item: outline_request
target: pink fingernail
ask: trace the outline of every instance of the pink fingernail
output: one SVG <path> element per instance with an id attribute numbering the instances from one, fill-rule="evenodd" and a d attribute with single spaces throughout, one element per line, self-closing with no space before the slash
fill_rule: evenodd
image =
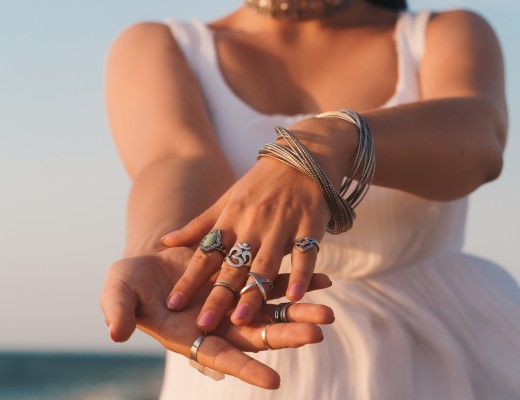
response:
<path id="1" fill-rule="evenodd" d="M 246 304 L 240 304 L 235 310 L 232 315 L 233 318 L 238 319 L 244 319 L 247 315 L 249 310 L 249 306 Z"/>
<path id="2" fill-rule="evenodd" d="M 290 286 L 288 295 L 292 297 L 298 297 L 300 296 L 301 288 L 301 284 L 299 283 L 294 283 Z"/>
<path id="3" fill-rule="evenodd" d="M 206 311 L 198 321 L 198 325 L 201 327 L 208 327 L 213 324 L 214 320 L 215 320 L 214 315 L 213 313 L 208 311 L 207 313 Z"/>
<path id="4" fill-rule="evenodd" d="M 174 310 L 175 309 L 180 305 L 182 301 L 182 297 L 181 294 L 178 293 L 174 293 L 170 298 L 167 305 L 170 310 Z"/>

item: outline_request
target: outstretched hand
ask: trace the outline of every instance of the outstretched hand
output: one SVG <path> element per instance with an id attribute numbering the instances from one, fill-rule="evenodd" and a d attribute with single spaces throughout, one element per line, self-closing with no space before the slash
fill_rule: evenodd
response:
<path id="1" fill-rule="evenodd" d="M 299 238 L 311 238 L 319 240 L 323 237 L 330 214 L 327 204 L 319 187 L 306 175 L 278 161 L 270 159 L 260 159 L 250 171 L 230 188 L 211 208 L 184 227 L 163 237 L 162 241 L 165 246 L 195 246 L 211 231 L 220 230 L 222 237 L 222 244 L 226 251 L 231 253 L 232 259 L 226 258 L 218 251 L 203 252 L 200 248 L 196 251 L 185 272 L 169 296 L 168 307 L 173 310 L 181 310 L 189 304 L 213 274 L 218 272 L 218 281 L 224 282 L 239 290 L 252 281 L 248 276 L 248 265 L 239 267 L 242 253 L 244 261 L 252 259 L 250 270 L 261 279 L 274 280 L 278 274 L 282 259 L 286 254 L 292 254 L 292 271 L 286 293 L 287 298 L 292 301 L 299 301 L 306 291 L 313 273 L 319 248 L 313 245 L 305 253 L 294 248 L 295 241 Z M 215 287 L 209 295 L 197 320 L 198 327 L 208 332 L 216 329 L 234 303 L 232 292 Z M 253 288 L 241 296 L 239 303 L 231 317 L 232 322 L 237 325 L 249 325 L 262 306 L 263 299 L 258 288 Z"/>
<path id="2" fill-rule="evenodd" d="M 101 298 L 101 304 L 112 339 L 119 342 L 128 340 L 136 327 L 155 338 L 168 349 L 188 357 L 194 340 L 203 333 L 196 325 L 195 321 L 212 286 L 212 281 L 206 282 L 194 301 L 181 312 L 173 312 L 166 307 L 166 300 L 172 287 L 180 278 L 186 265 L 193 256 L 193 250 L 186 248 L 175 248 L 158 250 L 146 255 L 121 260 L 113 264 L 109 269 Z M 251 384 L 268 389 L 273 389 L 279 387 L 279 377 L 276 371 L 245 354 L 244 351 L 254 352 L 266 349 L 261 334 L 263 327 L 272 321 L 275 305 L 265 305 L 262 312 L 257 314 L 249 326 L 235 326 L 226 318 L 214 333 L 203 341 L 198 352 L 198 361 L 203 365 L 236 377 Z M 295 304 L 288 308 L 288 323 L 274 324 L 269 329 L 269 345 L 274 349 L 300 346 L 321 341 L 323 336 L 321 330 L 316 324 L 332 323 L 333 319 L 332 310 L 326 306 L 306 304 Z M 280 275 L 276 280 L 273 290 L 269 294 L 270 298 L 282 297 L 289 280 L 288 275 Z M 310 290 L 330 287 L 330 280 L 325 275 L 317 274 L 311 279 Z"/>

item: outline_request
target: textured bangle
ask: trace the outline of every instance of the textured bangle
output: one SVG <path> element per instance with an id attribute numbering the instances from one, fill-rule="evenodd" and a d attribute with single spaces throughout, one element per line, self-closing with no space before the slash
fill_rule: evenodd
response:
<path id="1" fill-rule="evenodd" d="M 324 113 L 317 116 L 323 118 L 340 118 L 356 125 L 359 131 L 359 141 L 353 165 L 349 174 L 344 180 L 339 192 L 335 190 L 322 169 L 308 150 L 293 134 L 284 128 L 276 127 L 275 129 L 279 136 L 283 138 L 287 145 L 282 145 L 278 143 L 271 143 L 264 146 L 259 152 L 258 158 L 263 157 L 268 157 L 276 159 L 304 173 L 313 179 L 320 187 L 330 209 L 332 216 L 327 228 L 328 233 L 338 234 L 351 229 L 355 216 L 354 208 L 359 204 L 366 194 L 374 176 L 375 166 L 374 148 L 369 127 L 360 115 L 348 109 L 334 112 Z M 344 199 L 358 171 L 360 171 L 360 177 L 354 190 Z"/>
<path id="2" fill-rule="evenodd" d="M 357 186 L 346 199 L 354 209 L 363 199 L 372 183 L 375 171 L 375 150 L 370 129 L 364 118 L 357 113 L 351 110 L 342 110 L 327 112 L 317 115 L 317 118 L 337 118 L 342 119 L 356 126 L 359 132 L 359 141 L 355 159 L 350 172 L 344 181 L 340 189 L 340 193 L 343 198 L 346 195 L 355 176 L 360 170 L 360 175 Z"/>

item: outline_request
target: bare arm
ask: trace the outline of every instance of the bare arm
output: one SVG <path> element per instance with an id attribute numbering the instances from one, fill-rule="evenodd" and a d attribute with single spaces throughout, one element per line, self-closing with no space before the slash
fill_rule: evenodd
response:
<path id="1" fill-rule="evenodd" d="M 362 113 L 371 127 L 376 147 L 377 165 L 375 180 L 376 185 L 399 189 L 424 197 L 436 200 L 449 200 L 467 195 L 482 184 L 494 179 L 500 174 L 507 129 L 507 110 L 504 91 L 504 76 L 502 55 L 495 35 L 487 23 L 477 15 L 462 10 L 435 15 L 428 28 L 426 51 L 420 70 L 420 82 L 423 100 L 405 105 Z M 329 135 L 327 145 L 330 149 L 326 157 L 321 155 L 322 161 L 336 181 L 347 172 L 351 162 L 350 156 L 355 145 L 356 129 L 344 122 L 319 119 L 309 119 L 296 124 L 291 128 L 313 134 L 323 142 L 323 132 Z M 333 152 L 336 147 L 344 152 Z M 308 146 L 313 146 L 312 136 Z"/>
<path id="2" fill-rule="evenodd" d="M 233 173 L 217 142 L 196 80 L 186 63 L 167 26 L 150 23 L 142 23 L 129 28 L 114 42 L 108 58 L 106 81 L 107 108 L 112 131 L 123 162 L 133 182 L 128 204 L 126 256 L 157 247 L 160 236 L 173 228 L 180 226 L 211 205 L 234 181 Z"/>
<path id="3" fill-rule="evenodd" d="M 159 24 L 144 23 L 131 27 L 116 40 L 109 54 L 107 68 L 107 107 L 112 130 L 124 164 L 133 181 L 128 207 L 128 233 L 125 257 L 112 265 L 107 274 L 101 297 L 101 304 L 112 339 L 119 342 L 126 341 L 137 327 L 155 338 L 168 349 L 189 357 L 193 339 L 203 334 L 194 323 L 205 297 L 204 292 L 191 309 L 173 314 L 166 306 L 167 295 L 182 274 L 193 253 L 193 249 L 183 248 L 168 249 L 161 245 L 159 239 L 164 233 L 183 224 L 213 203 L 234 181 L 233 173 L 216 140 L 196 81 L 186 64 L 168 28 Z M 242 352 L 265 350 L 261 335 L 261 331 L 273 306 L 267 305 L 265 319 L 255 321 L 256 326 L 236 327 L 229 323 L 223 323 L 218 334 L 205 339 L 197 356 L 201 363 L 260 387 L 272 389 L 279 386 L 279 376 L 275 371 Z M 333 322 L 332 310 L 325 306 L 302 304 L 290 316 L 285 332 L 279 329 L 275 339 L 280 343 L 276 348 L 295 347 L 322 340 L 322 331 L 316 324 Z M 315 275 L 314 289 L 330 286 L 330 280 L 325 275 Z M 279 297 L 283 293 L 287 280 L 281 279 L 277 283 Z M 207 292 L 212 288 L 211 282 L 205 282 Z"/>

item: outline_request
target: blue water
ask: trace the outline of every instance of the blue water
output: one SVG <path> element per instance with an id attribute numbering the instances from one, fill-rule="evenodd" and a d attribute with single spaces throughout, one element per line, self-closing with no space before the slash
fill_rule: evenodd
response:
<path id="1" fill-rule="evenodd" d="M 63 353 L 20 353 L 0 352 L 0 400 L 150 400 L 158 398 L 162 378 L 164 363 L 164 357 L 152 356 L 109 354 Z"/>

